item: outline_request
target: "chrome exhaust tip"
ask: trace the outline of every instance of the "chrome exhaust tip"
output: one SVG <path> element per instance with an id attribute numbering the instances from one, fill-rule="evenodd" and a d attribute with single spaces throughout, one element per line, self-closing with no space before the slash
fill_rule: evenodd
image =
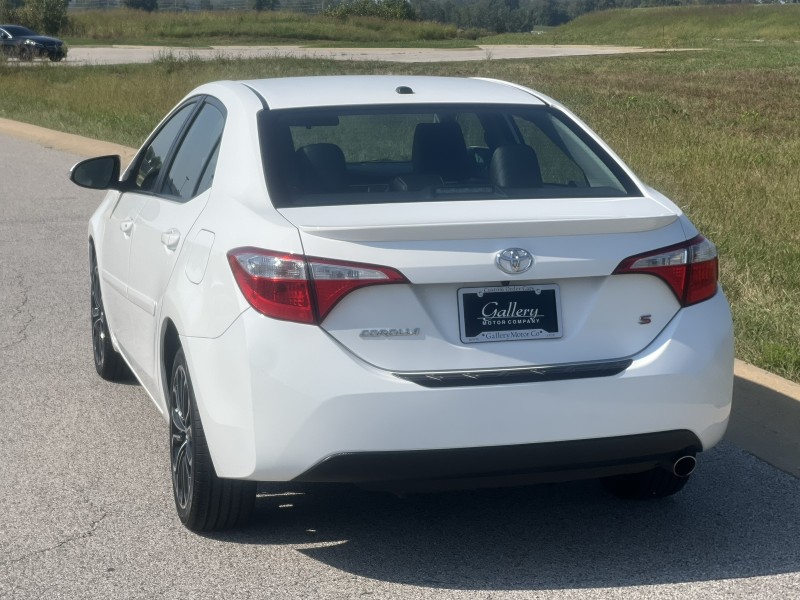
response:
<path id="1" fill-rule="evenodd" d="M 675 460 L 672 465 L 672 473 L 678 477 L 687 477 L 693 473 L 697 465 L 697 461 L 695 457 L 691 455 L 686 455 Z"/>

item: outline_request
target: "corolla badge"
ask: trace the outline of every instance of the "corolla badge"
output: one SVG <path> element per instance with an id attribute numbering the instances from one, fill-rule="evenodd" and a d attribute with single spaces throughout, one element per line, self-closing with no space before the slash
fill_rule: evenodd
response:
<path id="1" fill-rule="evenodd" d="M 532 254 L 526 250 L 521 248 L 508 248 L 497 253 L 495 260 L 497 267 L 506 273 L 511 274 L 517 274 L 526 272 L 531 268 L 534 262 L 534 258 Z"/>
<path id="2" fill-rule="evenodd" d="M 362 338 L 383 338 L 410 337 L 419 336 L 421 332 L 421 328 L 393 328 L 389 329 L 365 329 L 361 331 L 360 336 Z"/>

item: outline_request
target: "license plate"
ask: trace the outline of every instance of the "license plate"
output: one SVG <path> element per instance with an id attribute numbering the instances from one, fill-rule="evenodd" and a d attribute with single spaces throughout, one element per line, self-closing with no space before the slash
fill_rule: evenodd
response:
<path id="1" fill-rule="evenodd" d="M 467 343 L 510 341 L 552 338 L 562 338 L 560 311 L 560 295 L 558 285 L 554 284 L 541 285 L 507 286 L 476 288 L 463 288 L 458 290 L 460 314 L 460 337 L 462 342 Z"/>

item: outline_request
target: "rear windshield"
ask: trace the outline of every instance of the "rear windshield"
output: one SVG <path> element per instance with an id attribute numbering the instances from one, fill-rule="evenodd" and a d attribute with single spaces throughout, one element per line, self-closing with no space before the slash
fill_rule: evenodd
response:
<path id="1" fill-rule="evenodd" d="M 260 133 L 267 184 L 274 204 L 279 207 L 512 198 L 602 198 L 641 195 L 622 169 L 585 132 L 559 111 L 545 107 L 517 106 L 426 105 L 414 107 L 345 107 L 262 111 Z"/>

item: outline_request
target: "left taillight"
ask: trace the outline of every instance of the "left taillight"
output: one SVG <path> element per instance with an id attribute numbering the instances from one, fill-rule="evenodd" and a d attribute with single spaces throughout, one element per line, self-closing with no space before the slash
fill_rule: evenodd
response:
<path id="1" fill-rule="evenodd" d="M 682 306 L 689 306 L 706 300 L 714 296 L 717 290 L 718 272 L 718 257 L 715 245 L 699 234 L 694 238 L 683 243 L 659 249 L 627 258 L 615 269 L 614 274 L 623 274 L 627 273 L 655 275 L 665 281 L 674 293 Z"/>
<path id="2" fill-rule="evenodd" d="M 407 279 L 396 270 L 382 266 L 289 254 L 249 247 L 231 250 L 227 256 L 237 283 L 248 302 L 259 312 L 273 318 L 309 324 L 319 324 L 342 298 L 355 290 L 368 286 L 397 283 L 407 283 Z"/>

